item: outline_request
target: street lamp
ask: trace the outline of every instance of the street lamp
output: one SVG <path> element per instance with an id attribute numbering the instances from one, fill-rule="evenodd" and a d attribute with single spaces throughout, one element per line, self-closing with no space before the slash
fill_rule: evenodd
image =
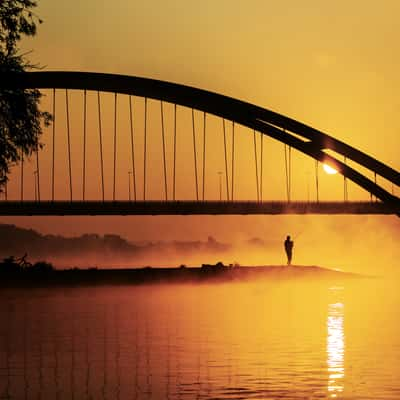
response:
<path id="1" fill-rule="evenodd" d="M 35 190 L 34 188 L 35 196 L 35 201 L 39 200 L 38 199 L 38 186 L 37 177 L 38 171 L 36 170 L 33 172 L 34 176 L 34 184 Z"/>
<path id="2" fill-rule="evenodd" d="M 311 173 L 308 169 L 306 173 L 307 185 L 307 203 L 311 202 L 310 201 L 310 181 Z"/>
<path id="3" fill-rule="evenodd" d="M 131 201 L 131 177 L 130 177 L 132 173 L 131 171 L 128 171 L 128 185 L 129 197 L 129 201 Z"/>
<path id="4" fill-rule="evenodd" d="M 222 172 L 220 171 L 218 171 L 219 179 L 219 198 L 221 202 L 222 199 Z"/>

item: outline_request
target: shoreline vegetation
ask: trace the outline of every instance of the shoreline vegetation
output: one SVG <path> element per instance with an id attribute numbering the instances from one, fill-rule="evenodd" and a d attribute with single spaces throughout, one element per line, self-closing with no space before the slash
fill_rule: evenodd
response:
<path id="1" fill-rule="evenodd" d="M 22 258 L 9 257 L 0 262 L 0 287 L 36 287 L 69 286 L 118 285 L 185 283 L 221 283 L 279 279 L 280 280 L 300 279 L 313 280 L 341 280 L 351 278 L 360 278 L 364 276 L 316 266 L 291 266 L 283 265 L 246 266 L 232 265 L 226 266 L 221 262 L 214 264 L 204 264 L 198 267 L 188 267 L 184 265 L 175 268 L 155 267 L 108 269 L 89 268 L 85 269 L 74 268 L 64 269 L 55 269 L 51 263 L 40 261 L 33 264 L 28 262 L 25 254 Z"/>

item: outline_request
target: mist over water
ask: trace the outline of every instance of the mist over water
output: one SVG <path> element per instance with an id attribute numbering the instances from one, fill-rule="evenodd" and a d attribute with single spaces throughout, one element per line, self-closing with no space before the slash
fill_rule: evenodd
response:
<path id="1" fill-rule="evenodd" d="M 139 217 L 103 218 L 90 219 L 80 218 L 59 219 L 55 217 L 46 220 L 46 225 L 32 217 L 26 222 L 22 219 L 8 219 L 3 216 L 2 221 L 15 224 L 24 229 L 35 227 L 36 236 L 31 231 L 13 236 L 8 228 L 3 231 L 4 238 L 0 246 L 0 256 L 21 256 L 26 252 L 30 261 L 43 260 L 53 262 L 56 267 L 106 267 L 177 266 L 182 264 L 199 266 L 203 263 L 214 263 L 221 261 L 225 264 L 238 263 L 242 265 L 279 265 L 287 263 L 282 243 L 288 233 L 294 240 L 294 250 L 293 263 L 297 265 L 313 265 L 372 275 L 400 277 L 398 262 L 400 255 L 398 240 L 400 229 L 400 219 L 393 216 L 347 216 L 296 216 L 186 217 L 158 217 L 143 219 Z M 380 260 L 376 264 L 370 260 Z"/>
<path id="2" fill-rule="evenodd" d="M 2 289 L 0 308 L 0 392 L 3 398 L 82 399 L 86 398 L 121 399 L 209 399 L 278 398 L 282 399 L 327 398 L 352 399 L 392 399 L 400 397 L 399 369 L 400 347 L 400 330 L 397 320 L 400 298 L 396 285 L 381 279 L 345 282 L 341 285 L 302 280 L 200 285 L 164 285 L 24 290 Z"/>

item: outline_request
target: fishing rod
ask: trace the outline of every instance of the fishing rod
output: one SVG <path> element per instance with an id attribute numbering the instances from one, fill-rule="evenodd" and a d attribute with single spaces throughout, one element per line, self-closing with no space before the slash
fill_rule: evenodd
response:
<path id="1" fill-rule="evenodd" d="M 293 235 L 293 240 L 298 239 L 298 237 L 300 237 L 304 232 L 304 230 L 302 231 L 299 233 L 297 233 L 294 237 Z"/>

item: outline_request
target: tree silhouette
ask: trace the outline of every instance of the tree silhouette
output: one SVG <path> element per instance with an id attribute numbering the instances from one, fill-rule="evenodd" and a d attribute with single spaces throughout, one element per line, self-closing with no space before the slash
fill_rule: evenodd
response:
<path id="1" fill-rule="evenodd" d="M 42 95 L 38 89 L 3 89 L 0 93 L 0 189 L 7 181 L 7 176 L 12 165 L 36 151 L 41 147 L 40 138 L 42 127 L 50 124 L 52 117 L 48 112 L 40 111 L 39 107 L 40 99 Z M 20 73 L 37 67 L 29 62 L 24 55 L 19 54 L 18 43 L 23 36 L 34 36 L 36 32 L 36 26 L 42 22 L 32 11 L 37 5 L 37 1 L 27 0 L 0 0 L 0 77 L 5 73 Z"/>

